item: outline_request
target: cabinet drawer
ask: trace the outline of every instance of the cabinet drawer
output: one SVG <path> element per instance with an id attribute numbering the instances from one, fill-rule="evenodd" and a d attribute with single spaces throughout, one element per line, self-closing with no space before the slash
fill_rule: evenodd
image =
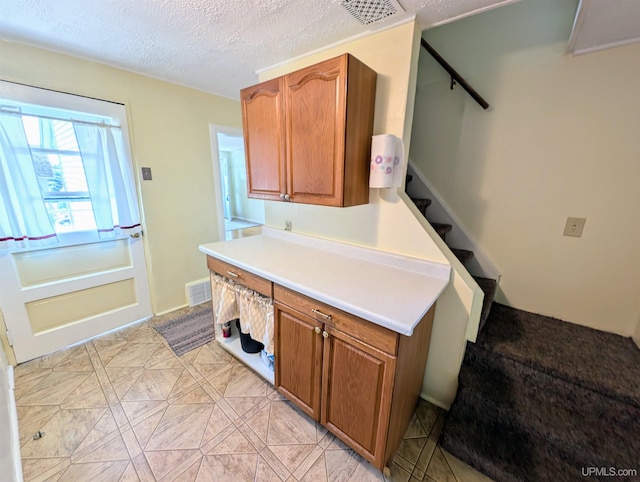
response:
<path id="1" fill-rule="evenodd" d="M 299 311 L 321 322 L 338 329 L 357 339 L 393 356 L 397 355 L 398 334 L 388 329 L 362 319 L 326 304 L 279 285 L 274 284 L 274 299 Z"/>
<path id="2" fill-rule="evenodd" d="M 268 280 L 240 268 L 231 264 L 207 255 L 207 264 L 209 269 L 224 277 L 232 280 L 265 296 L 270 298 L 273 296 L 272 287 L 272 282 Z"/>

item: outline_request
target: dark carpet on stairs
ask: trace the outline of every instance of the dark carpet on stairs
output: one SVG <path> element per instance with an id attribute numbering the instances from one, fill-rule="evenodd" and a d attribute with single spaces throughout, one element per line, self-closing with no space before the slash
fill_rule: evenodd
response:
<path id="1" fill-rule="evenodd" d="M 494 304 L 485 327 L 475 344 L 468 344 L 460 375 L 457 396 L 445 423 L 441 441 L 444 448 L 497 481 L 557 481 L 584 480 L 582 471 L 590 467 L 637 469 L 639 476 L 602 477 L 602 480 L 640 480 L 640 351 L 629 339 L 500 305 Z"/>
<path id="2" fill-rule="evenodd" d="M 630 338 L 601 331 L 512 308 L 494 302 L 489 319 L 477 340 L 477 344 L 495 353 L 528 365 L 534 368 L 590 389 L 640 407 L 640 351 Z"/>

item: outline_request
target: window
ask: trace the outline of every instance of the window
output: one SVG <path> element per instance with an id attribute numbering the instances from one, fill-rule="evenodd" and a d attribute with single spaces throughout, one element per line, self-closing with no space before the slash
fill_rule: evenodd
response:
<path id="1" fill-rule="evenodd" d="M 140 229 L 139 216 L 126 135 L 126 119 L 122 105 L 33 88 L 0 81 L 0 248 L 10 247 L 12 243 L 19 247 L 64 242 L 86 241 L 126 234 Z"/>
<path id="2" fill-rule="evenodd" d="M 71 122 L 25 115 L 21 117 L 30 148 L 35 171 L 42 196 L 52 225 L 57 233 L 63 233 L 75 231 L 95 230 L 96 226 L 84 168 L 73 126 Z"/>

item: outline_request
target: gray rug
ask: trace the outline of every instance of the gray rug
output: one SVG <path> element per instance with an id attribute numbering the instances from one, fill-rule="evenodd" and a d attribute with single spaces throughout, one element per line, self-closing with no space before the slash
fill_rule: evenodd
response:
<path id="1" fill-rule="evenodd" d="M 200 310 L 191 312 L 181 317 L 169 321 L 161 325 L 155 327 L 156 331 L 160 333 L 165 339 L 176 355 L 180 356 L 215 339 L 213 315 L 210 306 Z"/>

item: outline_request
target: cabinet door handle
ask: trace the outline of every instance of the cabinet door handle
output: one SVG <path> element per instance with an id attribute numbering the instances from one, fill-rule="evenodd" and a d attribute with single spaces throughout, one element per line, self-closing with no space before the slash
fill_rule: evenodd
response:
<path id="1" fill-rule="evenodd" d="M 232 277 L 235 278 L 239 278 L 240 276 L 240 275 L 236 273 L 231 271 L 227 271 L 227 274 Z"/>
<path id="2" fill-rule="evenodd" d="M 325 339 L 329 337 L 329 335 L 327 331 L 323 331 L 322 335 Z"/>
<path id="3" fill-rule="evenodd" d="M 286 201 L 290 201 L 290 195 L 288 194 L 284 194 L 284 200 Z"/>
<path id="4" fill-rule="evenodd" d="M 284 193 L 280 193 L 279 197 L 284 200 L 286 195 Z"/>
<path id="5" fill-rule="evenodd" d="M 315 314 L 327 320 L 331 320 L 332 319 L 332 315 L 323 313 L 322 311 L 315 309 L 310 310 Z"/>
<path id="6" fill-rule="evenodd" d="M 316 334 L 320 334 L 322 330 L 320 328 L 316 326 L 314 329 L 314 330 Z"/>

